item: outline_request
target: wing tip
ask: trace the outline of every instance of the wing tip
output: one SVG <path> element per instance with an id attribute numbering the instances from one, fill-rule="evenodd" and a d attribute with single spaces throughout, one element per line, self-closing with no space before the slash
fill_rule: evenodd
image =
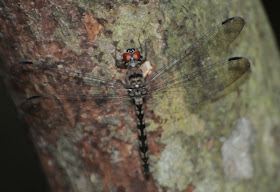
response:
<path id="1" fill-rule="evenodd" d="M 243 23 L 245 23 L 244 19 L 242 17 L 236 16 L 237 17 L 233 17 L 229 18 L 222 22 L 222 25 L 226 24 L 231 21 L 234 20 L 239 21 Z"/>
<path id="2" fill-rule="evenodd" d="M 246 67 L 248 71 L 251 67 L 250 63 L 248 59 L 244 57 L 232 57 L 227 60 L 231 62 L 232 61 L 243 60 L 241 61 L 244 66 L 246 66 Z"/>
<path id="3" fill-rule="evenodd" d="M 17 63 L 21 64 L 33 64 L 33 62 L 31 61 L 21 61 Z"/>
<path id="4" fill-rule="evenodd" d="M 239 60 L 244 58 L 242 57 L 232 57 L 228 59 L 228 61 Z"/>
<path id="5" fill-rule="evenodd" d="M 41 95 L 36 95 L 28 97 L 24 100 L 26 101 L 38 98 L 41 98 L 43 96 Z"/>

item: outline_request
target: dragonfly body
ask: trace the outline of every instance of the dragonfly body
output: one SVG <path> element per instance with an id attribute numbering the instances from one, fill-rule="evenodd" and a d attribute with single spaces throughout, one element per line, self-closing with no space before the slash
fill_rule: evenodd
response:
<path id="1" fill-rule="evenodd" d="M 133 48 L 127 50 L 127 52 L 123 54 L 123 59 L 124 65 L 126 64 L 127 66 L 126 79 L 128 86 L 129 84 L 128 92 L 129 96 L 134 100 L 134 103 L 136 107 L 137 125 L 138 130 L 139 148 L 141 155 L 142 165 L 144 173 L 147 174 L 149 173 L 148 155 L 147 153 L 148 149 L 147 140 L 146 130 L 145 132 L 146 127 L 145 123 L 143 107 L 143 100 L 146 94 L 145 81 L 143 74 L 143 72 L 140 66 L 143 62 L 143 58 L 138 51 L 137 51 Z M 133 56 L 136 52 L 136 56 L 134 58 Z"/>

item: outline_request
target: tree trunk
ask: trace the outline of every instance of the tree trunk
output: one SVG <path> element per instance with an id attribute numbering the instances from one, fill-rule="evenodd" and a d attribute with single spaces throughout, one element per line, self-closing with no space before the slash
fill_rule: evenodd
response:
<path id="1" fill-rule="evenodd" d="M 85 0 L 75 1 L 11 1 L 1 2 L 1 69 L 15 103 L 21 107 L 20 113 L 29 126 L 29 130 L 38 153 L 52 191 L 211 191 L 279 191 L 280 187 L 279 171 L 280 167 L 278 145 L 280 136 L 279 123 L 280 106 L 279 75 L 280 68 L 278 50 L 260 2 L 255 0 L 243 1 L 150 1 L 89 1 Z M 136 122 L 134 108 L 130 107 L 124 110 L 102 98 L 96 103 L 81 99 L 73 100 L 44 99 L 40 103 L 24 102 L 24 98 L 46 91 L 50 94 L 68 94 L 83 95 L 92 92 L 91 86 L 84 82 L 79 82 L 70 76 L 65 78 L 45 68 L 41 74 L 33 69 L 24 70 L 15 77 L 11 77 L 12 67 L 20 61 L 31 61 L 50 67 L 57 63 L 68 71 L 73 70 L 96 75 L 109 79 L 124 79 L 125 70 L 116 68 L 115 61 L 115 48 L 119 59 L 121 53 L 128 48 L 147 44 L 148 60 L 158 69 L 179 53 L 185 50 L 200 37 L 219 23 L 232 16 L 242 16 L 247 23 L 239 36 L 226 52 L 216 60 L 233 56 L 244 56 L 250 60 L 252 70 L 249 79 L 233 91 L 217 100 L 204 105 L 196 111 L 185 111 L 181 113 L 164 113 L 156 108 L 147 110 L 146 119 L 151 169 L 151 174 L 148 178 L 142 174 L 138 149 Z M 37 85 L 47 80 L 53 82 L 49 88 Z"/>

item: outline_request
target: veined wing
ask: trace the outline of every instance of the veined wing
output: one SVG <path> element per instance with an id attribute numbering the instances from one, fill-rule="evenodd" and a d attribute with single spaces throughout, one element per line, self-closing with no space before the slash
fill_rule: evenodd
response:
<path id="1" fill-rule="evenodd" d="M 183 75 L 179 77 L 173 79 L 169 79 L 162 83 L 157 87 L 153 87 L 150 89 L 148 89 L 148 95 L 152 95 L 154 98 L 169 95 L 169 94 L 181 96 L 186 100 L 186 106 L 183 107 L 191 108 L 202 104 L 206 101 L 212 98 L 219 92 L 228 87 L 238 79 L 250 69 L 250 64 L 247 58 L 239 57 L 234 57 L 219 62 L 211 65 L 208 65 L 191 73 Z"/>
<path id="2" fill-rule="evenodd" d="M 66 93 L 63 97 L 74 97 L 74 95 L 84 95 L 82 91 L 88 91 L 89 87 L 92 95 L 106 95 L 113 98 L 116 97 L 126 96 L 127 92 L 126 85 L 120 81 L 116 81 L 87 74 L 83 72 L 79 72 L 70 70 L 65 68 L 59 68 L 57 64 L 50 65 L 46 65 L 43 63 L 39 63 L 35 64 L 31 62 L 23 62 L 19 64 L 13 65 L 10 71 L 13 78 L 19 84 L 26 86 L 30 85 L 30 87 L 34 85 L 35 93 L 30 95 L 51 95 L 53 91 L 56 95 L 60 95 L 60 93 Z M 52 91 L 50 87 L 56 86 L 55 90 Z"/>
<path id="3" fill-rule="evenodd" d="M 166 65 L 158 70 L 152 75 L 147 79 L 146 84 L 153 89 L 156 87 L 160 87 L 165 84 L 170 80 L 170 73 L 174 74 L 174 78 L 181 77 L 205 67 L 211 63 L 207 60 L 219 55 L 231 44 L 241 31 L 243 29 L 245 22 L 241 17 L 233 17 L 223 22 L 219 25 L 214 28 L 206 34 L 184 52 L 180 54 L 172 60 Z"/>
<path id="4" fill-rule="evenodd" d="M 78 102 L 88 103 L 90 102 L 96 106 L 100 106 L 105 103 L 118 104 L 129 101 L 130 99 L 127 92 L 126 85 L 119 81 L 115 81 L 86 74 L 87 73 L 73 71 L 57 67 L 57 65 L 46 65 L 42 63 L 34 64 L 31 62 L 25 62 L 23 63 L 14 65 L 11 69 L 11 74 L 16 85 L 23 89 L 27 96 L 22 105 L 22 109 L 28 112 L 32 106 L 36 107 L 43 104 L 42 102 L 47 103 L 54 101 L 56 103 L 64 101 L 73 103 Z"/>

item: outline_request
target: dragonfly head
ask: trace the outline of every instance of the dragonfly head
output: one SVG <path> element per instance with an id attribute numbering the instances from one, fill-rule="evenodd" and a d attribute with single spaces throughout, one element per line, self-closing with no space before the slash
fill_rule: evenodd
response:
<path id="1" fill-rule="evenodd" d="M 129 48 L 131 49 L 127 49 L 127 50 L 123 55 L 123 60 L 126 64 L 127 66 L 132 65 L 130 66 L 134 67 L 139 64 L 141 63 L 142 56 L 141 53 L 134 48 Z"/>

